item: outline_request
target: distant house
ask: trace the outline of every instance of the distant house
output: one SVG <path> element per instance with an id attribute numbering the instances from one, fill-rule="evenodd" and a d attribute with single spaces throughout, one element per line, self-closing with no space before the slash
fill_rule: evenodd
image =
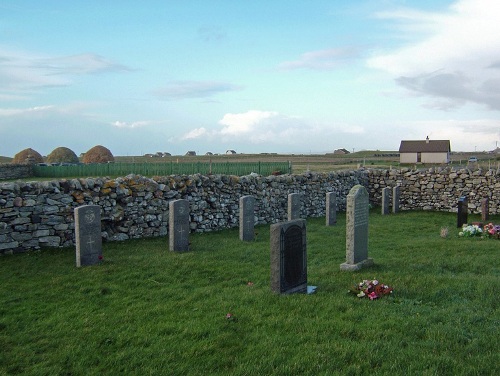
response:
<path id="1" fill-rule="evenodd" d="M 208 156 L 213 156 L 213 153 L 209 151 L 208 152 L 207 151 L 205 155 Z"/>
<path id="2" fill-rule="evenodd" d="M 428 136 L 425 140 L 402 140 L 399 148 L 400 158 L 400 163 L 404 164 L 419 163 L 436 164 L 449 163 L 451 149 L 449 140 L 430 140 Z"/>
<path id="3" fill-rule="evenodd" d="M 228 150 L 227 149 L 226 154 L 236 154 L 236 151 L 234 150 Z"/>
<path id="4" fill-rule="evenodd" d="M 184 155 L 189 156 L 196 156 L 196 152 L 194 151 L 189 151 Z"/>

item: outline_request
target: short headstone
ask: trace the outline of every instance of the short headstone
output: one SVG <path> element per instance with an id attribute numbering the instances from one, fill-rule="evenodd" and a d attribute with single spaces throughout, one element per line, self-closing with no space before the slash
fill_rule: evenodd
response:
<path id="1" fill-rule="evenodd" d="M 392 205 L 392 212 L 394 213 L 398 213 L 400 209 L 400 186 L 395 186 L 394 188 L 393 186 Z"/>
<path id="2" fill-rule="evenodd" d="M 189 221 L 189 204 L 188 200 L 181 199 L 172 201 L 169 204 L 169 247 L 170 251 L 189 251 L 189 234 L 190 230 Z"/>
<path id="3" fill-rule="evenodd" d="M 307 293 L 307 264 L 306 229 L 306 221 L 302 219 L 279 223 L 271 225 L 270 231 L 271 263 L 271 290 L 276 293 L 282 294 L 299 293 Z"/>
<path id="4" fill-rule="evenodd" d="M 351 271 L 355 271 L 367 266 L 373 265 L 373 260 L 368 257 L 368 228 L 369 206 L 369 197 L 366 188 L 360 185 L 357 185 L 352 188 L 347 196 L 346 221 L 346 262 L 340 265 L 340 270 Z"/>
<path id="5" fill-rule="evenodd" d="M 336 217 L 337 208 L 336 201 L 336 193 L 334 192 L 327 192 L 326 195 L 326 226 L 331 226 L 336 225 L 337 222 Z"/>
<path id="6" fill-rule="evenodd" d="M 78 267 L 98 264 L 102 258 L 101 218 L 100 209 L 102 208 L 98 205 L 86 205 L 74 208 L 75 226 L 76 260 L 76 266 Z"/>
<path id="7" fill-rule="evenodd" d="M 389 214 L 390 194 L 390 188 L 388 187 L 386 187 L 382 189 L 382 208 L 381 213 L 382 215 L 386 215 Z"/>
<path id="8" fill-rule="evenodd" d="M 288 221 L 291 221 L 296 219 L 300 219 L 301 209 L 301 194 L 297 193 L 292 193 L 288 195 Z"/>
<path id="9" fill-rule="evenodd" d="M 459 198 L 458 202 L 457 217 L 457 228 L 461 228 L 463 225 L 468 223 L 468 200 L 466 196 L 464 196 Z"/>
<path id="10" fill-rule="evenodd" d="M 253 196 L 248 195 L 240 197 L 239 202 L 239 210 L 240 208 L 239 217 L 239 232 L 240 240 L 245 241 L 253 241 L 255 233 L 254 232 L 254 227 L 255 221 L 254 210 L 255 200 Z"/>
<path id="11" fill-rule="evenodd" d="M 482 199 L 481 204 L 481 220 L 485 222 L 489 220 L 489 199 L 486 197 Z"/>

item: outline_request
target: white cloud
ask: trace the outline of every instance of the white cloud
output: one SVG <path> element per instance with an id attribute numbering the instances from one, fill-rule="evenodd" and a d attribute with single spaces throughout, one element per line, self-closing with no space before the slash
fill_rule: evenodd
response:
<path id="1" fill-rule="evenodd" d="M 200 128 L 194 129 L 189 132 L 185 134 L 181 137 L 182 140 L 186 140 L 195 139 L 206 136 L 209 136 L 209 134 L 206 129 L 207 128 L 202 127 Z"/>
<path id="2" fill-rule="evenodd" d="M 146 126 L 152 123 L 148 121 L 139 121 L 128 123 L 126 122 L 116 121 L 111 123 L 114 127 L 121 128 L 137 128 Z"/>
<path id="3" fill-rule="evenodd" d="M 236 114 L 231 113 L 225 114 L 223 118 L 218 122 L 225 127 L 219 132 L 223 135 L 232 135 L 236 136 L 244 134 L 257 130 L 264 120 L 275 117 L 279 115 L 277 112 L 268 111 L 264 111 L 250 110 L 249 112 Z"/>
<path id="4" fill-rule="evenodd" d="M 37 112 L 45 112 L 50 110 L 51 111 L 55 109 L 55 107 L 53 106 L 34 106 L 36 107 L 26 108 L 18 108 L 4 109 L 0 108 L 0 117 L 10 117 L 14 116 L 31 115 Z"/>
<path id="5" fill-rule="evenodd" d="M 181 81 L 174 81 L 170 82 L 165 86 L 154 91 L 153 94 L 162 99 L 171 100 L 175 100 L 189 98 L 203 98 L 210 97 L 223 92 L 242 90 L 241 86 L 231 84 L 226 82 L 216 81 Z"/>
<path id="6" fill-rule="evenodd" d="M 284 62 L 279 65 L 279 69 L 286 70 L 304 69 L 321 70 L 330 70 L 335 68 L 347 60 L 358 56 L 357 50 L 353 48 L 337 48 L 335 49 L 329 49 L 306 52 L 300 56 L 298 60 Z"/>
<path id="7" fill-rule="evenodd" d="M 407 89 L 423 96 L 441 98 L 438 106 L 426 105 L 430 107 L 449 109 L 461 106 L 468 102 L 479 103 L 495 110 L 500 110 L 500 70 L 496 68 L 500 60 L 500 45 L 497 40 L 500 35 L 500 7 L 496 0 L 461 0 L 454 3 L 446 12 L 436 13 L 428 13 L 405 9 L 389 12 L 379 13 L 378 17 L 399 21 L 401 32 L 405 33 L 408 29 L 421 31 L 421 40 L 403 46 L 391 52 L 379 52 L 367 61 L 368 66 L 386 71 L 395 76 L 397 83 Z"/>

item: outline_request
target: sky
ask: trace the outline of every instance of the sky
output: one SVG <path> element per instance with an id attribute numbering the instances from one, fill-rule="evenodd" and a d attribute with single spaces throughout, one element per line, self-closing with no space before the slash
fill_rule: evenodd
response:
<path id="1" fill-rule="evenodd" d="M 11 157 L 27 147 L 46 155 L 59 146 L 68 147 L 78 155 L 97 145 L 105 146 L 116 156 L 133 156 L 159 152 L 182 155 L 190 150 L 202 155 L 208 152 L 323 154 L 342 148 L 352 151 L 369 150 L 398 150 L 401 140 L 450 139 L 452 151 L 491 151 L 500 144 L 500 2 L 496 0 L 278 0 L 271 1 L 195 0 L 103 1 L 99 0 L 1 0 L 0 5 L 0 155 Z"/>

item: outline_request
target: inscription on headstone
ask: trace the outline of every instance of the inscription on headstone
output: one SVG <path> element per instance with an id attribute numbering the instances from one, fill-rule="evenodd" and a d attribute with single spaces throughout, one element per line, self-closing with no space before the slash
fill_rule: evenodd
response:
<path id="1" fill-rule="evenodd" d="M 189 204 L 188 200 L 181 199 L 172 201 L 169 204 L 169 247 L 170 251 L 189 251 L 189 234 L 190 230 L 189 223 Z"/>
<path id="2" fill-rule="evenodd" d="M 288 221 L 294 220 L 296 219 L 300 219 L 301 209 L 301 194 L 297 193 L 292 193 L 288 195 Z"/>
<path id="3" fill-rule="evenodd" d="M 392 205 L 392 212 L 395 213 L 399 212 L 400 208 L 400 186 L 395 186 L 394 188 L 393 186 Z"/>
<path id="4" fill-rule="evenodd" d="M 81 206 L 74 209 L 75 223 L 76 262 L 77 267 L 92 265 L 99 263 L 102 256 L 101 220 L 100 209 L 101 211 L 100 205 L 87 205 L 85 206 Z"/>
<path id="5" fill-rule="evenodd" d="M 489 199 L 486 197 L 482 199 L 481 204 L 481 218 L 483 222 L 485 222 L 489 220 Z"/>
<path id="6" fill-rule="evenodd" d="M 240 240 L 245 241 L 254 241 L 254 227 L 255 221 L 254 210 L 255 200 L 253 196 L 242 196 L 239 200 L 239 206 L 240 210 L 239 215 L 239 232 Z"/>
<path id="7" fill-rule="evenodd" d="M 373 264 L 373 260 L 368 257 L 368 228 L 369 206 L 369 197 L 366 188 L 360 185 L 355 185 L 350 191 L 347 197 L 346 220 L 346 262 L 340 265 L 341 270 L 353 271 Z"/>
<path id="8" fill-rule="evenodd" d="M 337 208 L 336 199 L 336 193 L 334 192 L 327 192 L 326 195 L 326 226 L 331 226 L 336 225 L 337 222 L 336 217 Z"/>
<path id="9" fill-rule="evenodd" d="M 381 214 L 384 215 L 390 214 L 389 213 L 390 193 L 390 188 L 388 187 L 386 187 L 382 189 L 382 207 Z"/>
<path id="10" fill-rule="evenodd" d="M 463 225 L 468 223 L 468 200 L 466 196 L 464 196 L 459 198 L 458 202 L 457 219 L 457 228 L 461 228 Z"/>
<path id="11" fill-rule="evenodd" d="M 307 258 L 306 235 L 306 221 L 302 219 L 279 223 L 271 225 L 270 234 L 271 258 L 271 290 L 276 293 L 282 294 L 297 293 L 307 293 Z"/>

